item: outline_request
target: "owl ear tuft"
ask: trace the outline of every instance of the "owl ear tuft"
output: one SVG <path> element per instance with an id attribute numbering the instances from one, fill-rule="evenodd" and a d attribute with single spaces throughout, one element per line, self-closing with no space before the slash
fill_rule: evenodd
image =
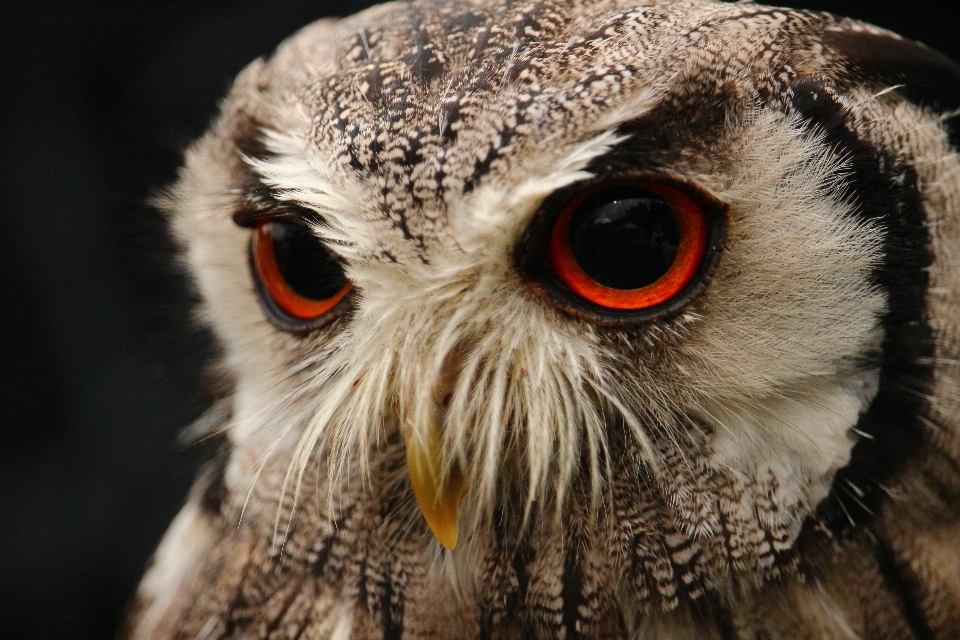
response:
<path id="1" fill-rule="evenodd" d="M 922 106 L 946 112 L 960 110 L 960 64 L 945 55 L 918 42 L 887 33 L 863 30 L 837 30 L 824 31 L 822 41 L 827 50 L 842 59 L 850 74 L 849 80 L 889 86 L 900 86 L 899 92 L 912 102 Z M 960 113 L 947 119 L 946 123 L 954 148 L 960 148 Z"/>

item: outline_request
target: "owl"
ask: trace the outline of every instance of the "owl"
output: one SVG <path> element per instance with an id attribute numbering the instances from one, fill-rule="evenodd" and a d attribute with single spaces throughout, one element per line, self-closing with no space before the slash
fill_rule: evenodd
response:
<path id="1" fill-rule="evenodd" d="M 140 585 L 125 632 L 132 639 L 462 640 L 926 639 L 960 637 L 960 159 L 955 125 L 960 99 L 960 65 L 917 43 L 862 23 L 821 13 L 701 0 L 416 0 L 380 5 L 349 18 L 312 23 L 239 74 L 212 129 L 188 150 L 184 169 L 161 201 L 203 300 L 198 314 L 219 340 L 223 398 L 190 430 L 193 438 L 217 441 L 220 452 L 202 470 Z"/>

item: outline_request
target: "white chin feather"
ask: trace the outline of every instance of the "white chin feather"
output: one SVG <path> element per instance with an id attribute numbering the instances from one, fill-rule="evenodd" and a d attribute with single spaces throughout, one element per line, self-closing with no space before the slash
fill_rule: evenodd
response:
<path id="1" fill-rule="evenodd" d="M 879 371 L 868 370 L 843 377 L 804 386 L 789 393 L 768 398 L 738 402 L 719 402 L 703 407 L 703 418 L 717 429 L 713 439 L 711 463 L 714 467 L 731 469 L 744 473 L 768 471 L 780 480 L 782 491 L 793 499 L 794 503 L 812 508 L 827 496 L 836 472 L 849 462 L 852 447 L 857 437 L 855 428 L 860 416 L 868 407 L 877 391 Z"/>

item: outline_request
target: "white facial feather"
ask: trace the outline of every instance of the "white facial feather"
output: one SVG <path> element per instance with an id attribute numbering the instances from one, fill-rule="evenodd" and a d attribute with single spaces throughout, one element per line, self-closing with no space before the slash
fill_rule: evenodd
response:
<path id="1" fill-rule="evenodd" d="M 774 469 L 798 503 L 815 504 L 849 453 L 853 427 L 876 387 L 857 383 L 867 373 L 843 354 L 866 353 L 878 347 L 877 319 L 884 307 L 882 294 L 862 285 L 879 258 L 878 231 L 853 217 L 851 206 L 836 196 L 845 168 L 817 139 L 783 116 L 760 114 L 730 127 L 737 132 L 728 146 L 730 174 L 697 176 L 697 166 L 686 168 L 731 205 L 728 253 L 709 296 L 720 304 L 687 318 L 677 330 L 687 338 L 662 364 L 659 377 L 637 369 L 637 362 L 610 355 L 587 326 L 563 318 L 533 297 L 514 269 L 511 257 L 517 242 L 543 198 L 562 186 L 591 177 L 582 168 L 624 138 L 610 130 L 577 145 L 556 159 L 537 158 L 529 176 L 518 184 L 483 187 L 448 212 L 450 236 L 426 247 L 430 262 L 386 263 L 372 259 L 383 241 L 384 225 L 364 210 L 364 185 L 335 180 L 326 168 L 330 163 L 312 151 L 304 133 L 266 134 L 271 160 L 248 161 L 281 197 L 313 208 L 326 222 L 316 231 L 347 263 L 347 274 L 362 292 L 348 327 L 292 369 L 279 363 L 264 370 L 271 383 L 279 370 L 296 385 L 258 385 L 251 407 L 240 404 L 233 436 L 239 444 L 255 431 L 272 443 L 268 454 L 291 455 L 277 443 L 293 431 L 300 434 L 289 466 L 298 480 L 318 450 L 341 461 L 359 460 L 390 431 L 399 429 L 419 439 L 436 419 L 442 421 L 446 456 L 464 467 L 480 504 L 492 505 L 506 450 L 520 447 L 529 479 L 528 501 L 543 499 L 547 490 L 563 497 L 585 444 L 599 491 L 608 417 L 619 414 L 648 453 L 654 469 L 659 464 L 642 423 L 647 419 L 681 439 L 691 416 L 705 416 L 728 433 L 721 435 L 741 450 L 737 458 L 718 452 L 718 463 L 751 472 L 760 463 Z M 438 402 L 450 394 L 444 417 L 436 416 Z M 780 461 L 767 460 L 775 449 Z"/>

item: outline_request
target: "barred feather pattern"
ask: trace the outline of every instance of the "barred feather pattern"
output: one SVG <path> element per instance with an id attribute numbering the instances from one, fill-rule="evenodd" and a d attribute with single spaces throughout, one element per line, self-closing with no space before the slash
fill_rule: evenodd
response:
<path id="1" fill-rule="evenodd" d="M 204 300 L 198 318 L 212 327 L 224 350 L 219 369 L 231 389 L 193 434 L 221 441 L 221 452 L 202 472 L 144 579 L 126 629 L 129 638 L 295 638 L 311 640 L 742 638 L 947 638 L 960 636 L 960 371 L 960 171 L 949 109 L 960 107 L 960 67 L 918 44 L 862 23 L 818 13 L 706 1 L 424 2 L 383 4 L 351 18 L 311 24 L 239 76 L 213 129 L 190 149 L 183 173 L 162 202 Z M 609 325 L 557 309 L 521 267 L 555 197 L 601 176 L 652 173 L 693 184 L 723 206 L 726 235 L 719 264 L 702 294 L 671 316 L 632 326 Z M 287 332 L 263 316 L 247 263 L 249 231 L 233 221 L 273 211 L 298 211 L 343 266 L 355 289 L 348 312 L 309 332 Z M 444 463 L 467 479 L 457 550 L 443 550 L 420 515 L 406 468 L 405 447 L 440 425 Z"/>

